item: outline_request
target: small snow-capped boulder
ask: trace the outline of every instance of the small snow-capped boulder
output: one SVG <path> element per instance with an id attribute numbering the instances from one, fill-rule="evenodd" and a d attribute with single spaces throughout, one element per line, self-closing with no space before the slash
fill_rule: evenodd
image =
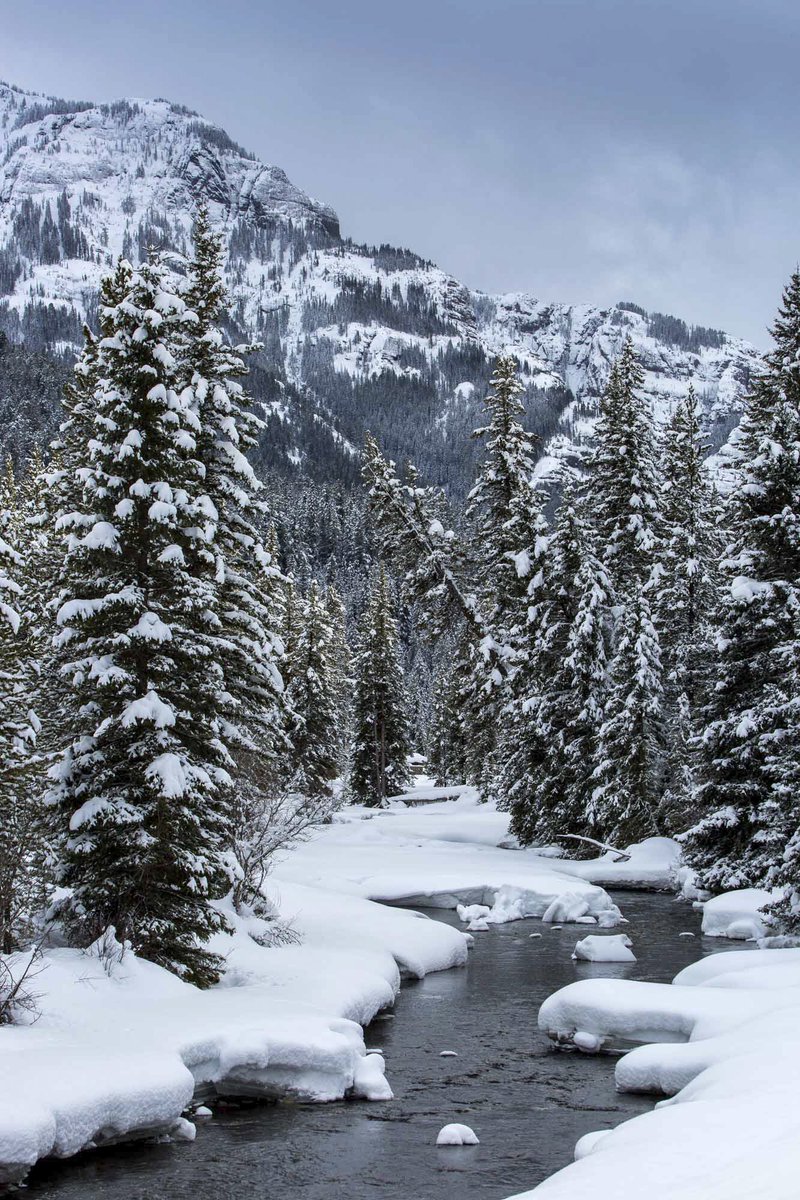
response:
<path id="1" fill-rule="evenodd" d="M 617 906 L 612 906 L 611 909 L 604 910 L 599 913 L 597 921 L 599 928 L 613 928 L 620 924 L 628 923 Z"/>
<path id="2" fill-rule="evenodd" d="M 179 1117 L 169 1131 L 170 1138 L 174 1140 L 191 1142 L 195 1140 L 196 1136 L 196 1126 L 190 1121 L 183 1117 Z"/>
<path id="3" fill-rule="evenodd" d="M 490 927 L 486 919 L 482 917 L 471 919 L 471 921 L 467 926 L 467 932 L 488 931 Z"/>
<path id="4" fill-rule="evenodd" d="M 436 1142 L 436 1146 L 463 1146 L 479 1144 L 479 1139 L 472 1129 L 464 1124 L 453 1123 L 445 1126 L 440 1130 Z"/>
<path id="5" fill-rule="evenodd" d="M 589 902 L 586 896 L 572 892 L 566 892 L 551 901 L 542 916 L 543 923 L 549 924 L 565 922 L 572 923 L 580 917 L 587 915 L 589 910 Z"/>
<path id="6" fill-rule="evenodd" d="M 457 1052 L 450 1050 L 445 1050 L 440 1052 L 439 1057 L 456 1057 L 458 1056 Z"/>
<path id="7" fill-rule="evenodd" d="M 359 1059 L 356 1065 L 353 1083 L 353 1094 L 358 1097 L 374 1101 L 393 1100 L 393 1093 L 385 1075 L 385 1063 L 382 1054 L 372 1052 L 367 1054 Z"/>
<path id="8" fill-rule="evenodd" d="M 481 904 L 474 904 L 468 905 L 458 904 L 456 908 L 457 915 L 461 921 L 467 924 L 477 920 L 485 919 L 492 910 L 489 906 Z"/>
<path id="9" fill-rule="evenodd" d="M 635 962 L 636 958 L 631 949 L 632 943 L 626 934 L 617 935 L 590 935 L 577 943 L 572 955 L 572 959 L 594 962 L 621 963 Z"/>
<path id="10" fill-rule="evenodd" d="M 204 1105 L 200 1105 L 194 1109 L 192 1114 L 194 1118 L 201 1119 L 207 1119 L 213 1117 L 213 1113 L 212 1109 Z"/>
<path id="11" fill-rule="evenodd" d="M 584 1031 L 576 1031 L 572 1040 L 576 1048 L 585 1053 L 597 1053 L 602 1047 L 603 1043 L 603 1039 L 597 1035 Z"/>

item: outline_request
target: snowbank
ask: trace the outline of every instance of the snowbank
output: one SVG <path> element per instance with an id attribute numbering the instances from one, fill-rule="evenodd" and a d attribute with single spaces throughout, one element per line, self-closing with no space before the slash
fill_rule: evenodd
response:
<path id="1" fill-rule="evenodd" d="M 800 1073 L 800 949 L 736 951 L 713 955 L 683 970 L 671 985 L 593 979 L 570 985 L 549 998 L 540 1010 L 540 1025 L 556 1039 L 589 1051 L 620 1041 L 644 1043 L 617 1061 L 616 1083 L 619 1090 L 647 1092 L 669 1097 L 649 1112 L 610 1130 L 586 1134 L 576 1145 L 576 1162 L 523 1196 L 528 1200 L 595 1200 L 599 1196 L 623 1200 L 640 1200 L 643 1170 L 646 1166 L 648 1195 L 660 1200 L 796 1200 L 800 1175 L 800 1118 L 797 1113 L 796 1086 Z M 716 907 L 736 921 L 757 897 L 743 898 L 741 893 Z"/>
<path id="2" fill-rule="evenodd" d="M 777 894 L 766 890 L 751 888 L 724 893 L 705 902 L 703 910 L 702 931 L 706 936 L 727 938 L 735 940 L 757 940 L 767 934 L 767 928 L 763 918 L 763 910 L 767 904 L 778 898 Z"/>
<path id="3" fill-rule="evenodd" d="M 588 870 L 593 863 L 568 863 L 527 850 L 503 849 L 497 844 L 508 839 L 508 815 L 478 801 L 472 788 L 457 799 L 410 809 L 403 804 L 377 811 L 354 808 L 343 811 L 331 825 L 318 828 L 306 843 L 292 850 L 276 868 L 273 876 L 281 890 L 286 882 L 304 882 L 330 890 L 406 906 L 469 909 L 479 927 L 532 917 L 551 922 L 568 922 L 590 917 L 598 924 L 610 926 L 621 921 L 621 913 L 601 887 L 580 877 L 577 867 Z"/>
<path id="4" fill-rule="evenodd" d="M 259 923 L 226 911 L 234 932 L 212 938 L 212 948 L 225 958 L 225 976 L 218 987 L 204 993 L 128 953 L 118 962 L 71 950 L 51 950 L 34 989 L 41 994 L 41 1019 L 33 1026 L 4 1029 L 0 1037 L 0 1171 L 16 1179 L 43 1154 L 65 1155 L 114 1139 L 158 1133 L 187 1137 L 191 1127 L 179 1119 L 190 1100 L 230 1094 L 328 1101 L 348 1094 L 378 1100 L 392 1096 L 381 1056 L 366 1053 L 361 1027 L 394 1001 L 403 973 L 418 977 L 465 962 L 470 935 L 383 901 L 405 906 L 464 907 L 473 929 L 528 917 L 609 927 L 623 918 L 599 883 L 626 868 L 628 881 L 654 879 L 665 870 L 672 850 L 658 841 L 633 848 L 631 864 L 614 864 L 609 857 L 577 864 L 509 845 L 508 818 L 466 788 L 455 798 L 410 808 L 400 801 L 383 812 L 352 808 L 280 858 L 269 881 L 269 895 L 297 935 L 297 943 L 266 949 L 253 939 Z M 595 1049 L 593 1030 L 585 1028 L 585 1050 Z"/>
<path id="5" fill-rule="evenodd" d="M 282 911 L 302 940 L 297 944 L 265 949 L 248 935 L 249 922 L 228 911 L 235 932 L 214 937 L 211 947 L 227 959 L 222 984 L 204 993 L 127 951 L 120 959 L 65 949 L 49 950 L 34 985 L 42 1015 L 34 1026 L 5 1028 L 0 1035 L 0 1179 L 18 1180 L 37 1159 L 46 1155 L 66 1156 L 110 1140 L 155 1134 L 188 1135 L 179 1118 L 192 1098 L 228 1094 L 329 1101 L 348 1094 L 378 1101 L 392 1098 L 381 1055 L 366 1052 L 361 1026 L 394 1000 L 402 971 L 418 976 L 466 962 L 468 940 L 459 931 L 404 910 L 386 908 L 360 898 L 287 883 L 281 887 Z"/>

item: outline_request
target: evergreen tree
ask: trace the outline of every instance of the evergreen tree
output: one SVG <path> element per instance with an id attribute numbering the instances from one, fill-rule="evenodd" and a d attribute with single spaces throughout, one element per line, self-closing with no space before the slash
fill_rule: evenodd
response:
<path id="1" fill-rule="evenodd" d="M 10 465 L 0 490 L 0 953 L 9 954 L 30 938 L 33 920 L 43 900 L 42 833 L 35 773 L 37 764 L 34 751 L 39 722 L 33 707 L 34 698 L 29 624 L 25 619 L 25 561 L 14 543 L 22 546 L 19 498 Z"/>
<path id="2" fill-rule="evenodd" d="M 185 387 L 183 398 L 196 417 L 194 454 L 202 465 L 206 524 L 213 532 L 199 564 L 213 583 L 219 627 L 213 654 L 225 681 L 224 696 L 228 716 L 227 737 L 236 762 L 245 767 L 241 786 L 270 787 L 288 750 L 282 664 L 284 647 L 276 627 L 284 582 L 274 548 L 266 550 L 257 527 L 268 515 L 266 505 L 258 498 L 262 488 L 246 455 L 256 446 L 264 424 L 251 410 L 249 399 L 240 380 L 248 373 L 242 355 L 256 347 L 230 347 L 219 327 L 224 315 L 225 290 L 222 280 L 223 249 L 221 236 L 212 231 L 206 209 L 199 209 L 194 227 L 194 250 L 185 297 L 189 310 L 182 328 L 180 375 Z"/>
<path id="3" fill-rule="evenodd" d="M 338 648 L 330 613 L 317 584 L 312 581 L 303 615 L 299 633 L 293 645 L 290 672 L 289 700 L 294 718 L 293 745 L 296 790 L 313 799 L 331 796 L 333 782 L 342 770 L 341 712 L 340 707 L 342 683 L 339 673 Z"/>
<path id="4" fill-rule="evenodd" d="M 460 695 L 466 754 L 466 779 L 488 792 L 495 790 L 504 753 L 501 744 L 502 717 L 511 699 L 506 683 L 516 677 L 518 688 L 524 691 L 538 633 L 532 592 L 540 585 L 537 575 L 549 531 L 533 481 L 535 458 L 531 440 L 518 419 L 524 411 L 524 389 L 518 378 L 516 362 L 512 356 L 499 357 L 484 402 L 489 414 L 489 424 L 472 435 L 485 441 L 486 456 L 467 501 L 466 515 L 471 524 L 472 559 L 476 585 L 481 599 L 481 609 L 492 630 L 491 638 L 483 637 L 471 648 L 471 668 Z M 499 657 L 508 667 L 498 672 L 495 663 Z"/>
<path id="5" fill-rule="evenodd" d="M 590 503 L 598 546 L 615 595 L 621 600 L 648 582 L 653 565 L 658 535 L 658 486 L 654 427 L 650 406 L 641 393 L 644 375 L 635 355 L 632 340 L 628 337 L 619 358 L 613 365 L 601 403 L 595 448 L 590 460 Z"/>
<path id="6" fill-rule="evenodd" d="M 663 722 L 662 669 L 658 636 L 654 626 L 647 592 L 643 589 L 633 593 L 627 600 L 619 616 L 619 641 L 610 666 L 608 696 L 599 735 L 599 761 L 595 771 L 597 785 L 593 800 L 594 816 L 603 839 L 622 846 L 662 832 L 659 811 L 664 785 L 666 749 Z"/>
<path id="7" fill-rule="evenodd" d="M 407 759 L 410 750 L 402 668 L 400 664 L 397 628 L 391 591 L 385 568 L 380 567 L 361 626 L 355 663 L 354 723 L 355 735 L 350 780 L 350 788 L 355 799 L 370 806 L 381 807 L 388 796 L 399 794 L 409 782 Z"/>
<path id="8" fill-rule="evenodd" d="M 722 565 L 723 586 L 716 631 L 717 679 L 705 711 L 696 796 L 703 815 L 690 830 L 685 843 L 687 861 L 697 869 L 702 885 L 713 892 L 777 882 L 789 887 L 788 899 L 776 909 L 777 918 L 796 929 L 797 845 L 797 781 L 800 758 L 797 729 L 800 629 L 800 318 L 800 272 L 795 272 L 783 295 L 783 303 L 772 331 L 775 344 L 750 396 L 736 444 L 738 482 L 730 498 L 727 524 L 731 534 Z"/>
<path id="9" fill-rule="evenodd" d="M 71 720 L 62 759 L 54 774 L 53 805 L 61 836 L 63 863 L 61 882 L 72 891 L 64 920 L 78 944 L 87 944 L 111 926 L 141 954 L 200 984 L 215 981 L 219 962 L 202 944 L 223 923 L 207 899 L 227 886 L 226 853 L 231 839 L 226 808 L 233 764 L 226 720 L 226 680 L 216 658 L 218 627 L 213 579 L 202 571 L 216 532 L 205 494 L 204 465 L 196 458 L 198 417 L 182 384 L 180 355 L 187 337 L 188 309 L 157 262 L 135 270 L 123 260 L 101 290 L 100 341 L 87 344 L 63 437 L 60 496 L 68 501 L 56 522 L 65 535 L 57 643 L 61 669 L 71 688 Z"/>
<path id="10" fill-rule="evenodd" d="M 336 587 L 330 584 L 327 589 L 325 599 L 331 638 L 331 691 L 336 714 L 337 731 L 336 742 L 337 776 L 344 773 L 350 746 L 352 721 L 351 706 L 353 681 L 351 675 L 351 654 L 346 631 L 346 608 L 341 595 Z"/>
<path id="11" fill-rule="evenodd" d="M 597 761 L 597 742 L 606 694 L 606 649 L 610 610 L 609 584 L 604 569 L 591 551 L 588 532 L 575 486 L 569 482 L 565 488 L 549 550 L 548 576 L 541 600 L 535 661 L 536 681 L 528 700 L 519 706 L 510 733 L 504 776 L 514 833 L 524 843 L 547 844 L 564 835 L 596 836 L 593 801 L 595 785 L 593 774 Z"/>
<path id="12" fill-rule="evenodd" d="M 604 721 L 599 735 L 600 747 L 593 804 L 593 817 L 602 838 L 632 841 L 661 831 L 663 799 L 666 783 L 663 670 L 658 632 L 652 616 L 650 594 L 657 585 L 656 558 L 660 521 L 655 438 L 652 411 L 641 391 L 644 378 L 628 336 L 619 359 L 614 363 L 602 402 L 595 449 L 590 462 L 589 500 L 596 523 L 596 545 L 614 603 L 610 640 L 609 683 Z"/>
<path id="13" fill-rule="evenodd" d="M 691 384 L 685 399 L 678 402 L 664 435 L 661 462 L 660 539 L 655 585 L 655 617 L 663 656 L 665 717 L 667 733 L 667 789 L 662 808 L 666 827 L 673 833 L 685 828 L 692 795 L 692 764 L 691 741 L 698 711 L 708 689 L 711 671 L 709 618 L 715 599 L 715 571 L 719 548 L 715 524 L 716 508 L 709 479 L 703 465 L 705 447 L 702 440 L 696 395 Z"/>

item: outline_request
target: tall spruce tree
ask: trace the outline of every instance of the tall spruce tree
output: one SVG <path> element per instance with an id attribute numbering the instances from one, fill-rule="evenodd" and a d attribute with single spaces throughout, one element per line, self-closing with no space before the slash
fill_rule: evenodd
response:
<path id="1" fill-rule="evenodd" d="M 71 688 L 71 717 L 61 763 L 54 771 L 53 803 L 64 849 L 61 882 L 71 890 L 64 918 L 78 944 L 87 944 L 111 926 L 142 955 L 204 985 L 218 978 L 219 962 L 202 944 L 223 922 L 207 900 L 227 885 L 226 855 L 230 840 L 226 804 L 233 764 L 224 714 L 226 680 L 216 657 L 218 624 L 213 576 L 201 570 L 216 532 L 205 489 L 204 465 L 196 458 L 198 419 L 181 377 L 181 356 L 188 333 L 187 307 L 158 262 L 134 270 L 123 260 L 101 289 L 100 340 L 88 344 L 65 430 L 60 494 L 68 501 L 56 523 L 65 536 L 57 641 L 61 669 Z"/>
<path id="2" fill-rule="evenodd" d="M 7 954 L 20 947 L 30 936 L 34 919 L 43 899 L 42 853 L 42 829 L 36 774 L 35 742 L 40 723 L 34 710 L 35 682 L 32 666 L 31 627 L 26 614 L 25 560 L 20 552 L 24 528 L 15 481 L 10 466 L 0 486 L 0 953 Z"/>
<path id="3" fill-rule="evenodd" d="M 183 397 L 196 419 L 194 455 L 202 465 L 206 524 L 214 535 L 202 549 L 200 566 L 213 581 L 219 627 L 214 653 L 224 678 L 228 721 L 228 742 L 243 770 L 240 786 L 271 787 L 288 752 L 287 723 L 281 667 L 285 650 L 276 626 L 285 582 L 278 566 L 277 546 L 265 547 L 259 530 L 268 520 L 268 507 L 260 497 L 263 487 L 246 456 L 257 444 L 265 423 L 253 413 L 250 400 L 240 380 L 249 372 L 242 355 L 257 347 L 229 345 L 221 329 L 226 296 L 222 279 L 223 244 L 221 236 L 212 229 L 206 208 L 199 209 L 194 226 L 194 253 L 184 297 L 189 308 L 183 326 L 179 377 L 184 385 Z"/>
<path id="4" fill-rule="evenodd" d="M 727 524 L 731 534 L 722 565 L 723 586 L 716 627 L 717 680 L 705 711 L 696 796 L 703 814 L 685 837 L 686 859 L 698 872 L 702 885 L 712 891 L 779 883 L 789 888 L 786 900 L 775 909 L 778 921 L 797 929 L 798 845 L 797 787 L 800 759 L 797 730 L 800 630 L 800 273 L 796 271 L 784 292 L 782 305 L 772 330 L 775 344 L 751 393 L 736 444 L 738 482 L 730 498 Z"/>
<path id="5" fill-rule="evenodd" d="M 603 838 L 631 841 L 660 831 L 660 816 L 666 783 L 663 670 L 658 632 L 652 617 L 650 594 L 658 576 L 654 574 L 660 525 L 655 433 L 651 407 L 642 392 L 644 377 L 629 336 L 618 360 L 614 363 L 602 402 L 595 449 L 590 464 L 589 499 L 596 522 L 596 542 L 614 605 L 605 718 L 599 734 L 600 747 L 593 804 L 595 820 Z"/>
<path id="6" fill-rule="evenodd" d="M 531 654 L 531 642 L 539 635 L 533 625 L 531 587 L 540 566 L 539 559 L 547 538 L 547 526 L 533 481 L 535 458 L 532 440 L 518 419 L 524 411 L 523 390 L 513 355 L 499 356 L 484 402 L 490 421 L 474 432 L 473 437 L 485 441 L 485 458 L 467 500 L 466 515 L 471 527 L 471 558 L 482 610 L 492 629 L 491 638 L 481 638 L 471 649 L 471 670 L 461 694 L 462 719 L 465 725 L 466 777 L 487 793 L 497 789 L 503 759 L 501 715 L 512 699 L 506 684 L 516 676 L 523 691 Z M 508 665 L 505 671 L 497 671 L 494 660 L 500 657 Z"/>
<path id="7" fill-rule="evenodd" d="M 627 336 L 620 355 L 613 365 L 601 403 L 596 444 L 590 460 L 591 504 L 598 546 L 615 595 L 620 600 L 636 591 L 649 580 L 658 543 L 659 513 L 659 495 L 655 433 L 650 405 L 642 393 L 644 374 L 636 356 L 631 338 Z"/>
<path id="8" fill-rule="evenodd" d="M 716 565 L 720 550 L 716 526 L 717 509 L 710 481 L 703 465 L 706 448 L 702 438 L 698 406 L 694 388 L 690 385 L 686 397 L 678 402 L 662 439 L 659 549 L 654 588 L 655 598 L 654 611 L 663 658 L 665 720 L 667 740 L 667 768 L 666 791 L 662 807 L 666 830 L 673 833 L 685 829 L 692 803 L 693 735 L 698 712 L 708 689 L 711 674 L 710 617 L 714 602 Z"/>
<path id="9" fill-rule="evenodd" d="M 606 652 L 610 611 L 609 585 L 604 569 L 592 553 L 587 525 L 575 484 L 567 482 L 550 542 L 547 577 L 539 604 L 538 635 L 532 653 L 536 682 L 513 723 L 504 773 L 514 834 L 524 843 L 550 843 L 564 835 L 595 836 L 593 772 L 597 763 L 597 741 L 606 695 Z"/>
<path id="10" fill-rule="evenodd" d="M 410 748 L 403 675 L 399 654 L 397 625 L 394 613 L 394 603 L 386 570 L 380 566 L 360 628 L 358 646 L 354 664 L 354 743 L 350 779 L 350 788 L 354 799 L 373 807 L 381 807 L 388 797 L 402 792 L 409 779 L 407 760 Z"/>
<path id="11" fill-rule="evenodd" d="M 663 716 L 662 664 L 658 637 L 653 621 L 647 592 L 643 589 L 632 593 L 626 600 L 618 619 L 619 639 L 609 672 L 609 683 L 603 723 L 599 731 L 599 761 L 594 773 L 597 785 L 593 798 L 594 815 L 603 839 L 622 846 L 662 832 L 660 813 L 665 784 L 666 743 Z"/>
<path id="12" fill-rule="evenodd" d="M 292 737 L 297 790 L 313 799 L 331 795 L 333 782 L 340 774 L 342 767 L 342 716 L 340 707 L 342 683 L 339 672 L 338 646 L 331 614 L 316 582 L 312 581 L 301 621 L 299 632 L 293 644 L 290 671 L 289 700 L 295 724 Z"/>

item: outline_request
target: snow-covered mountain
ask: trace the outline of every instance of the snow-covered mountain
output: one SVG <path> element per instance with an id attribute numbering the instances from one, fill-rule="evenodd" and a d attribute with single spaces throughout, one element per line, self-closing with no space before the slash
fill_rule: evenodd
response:
<path id="1" fill-rule="evenodd" d="M 213 124 L 180 105 L 163 100 L 123 100 L 106 106 L 64 102 L 0 84 L 0 331 L 35 351 L 68 356 L 80 341 L 81 322 L 92 318 L 99 280 L 121 252 L 135 260 L 153 246 L 180 253 L 187 251 L 194 207 L 203 199 L 226 236 L 234 333 L 264 342 L 250 382 L 271 418 L 264 458 L 290 472 L 301 467 L 314 476 L 353 476 L 363 430 L 370 426 L 395 457 L 412 457 L 436 480 L 461 488 L 471 449 L 462 435 L 477 421 L 478 402 L 497 352 L 512 350 L 521 360 L 528 390 L 529 424 L 544 442 L 543 471 L 589 439 L 609 364 L 630 332 L 646 370 L 647 388 L 661 415 L 694 380 L 716 444 L 725 441 L 758 355 L 753 347 L 738 339 L 622 303 L 606 309 L 541 301 L 526 293 L 495 296 L 477 293 L 406 249 L 364 247 L 341 237 L 336 213 L 297 188 L 280 168 L 261 163 Z"/>

